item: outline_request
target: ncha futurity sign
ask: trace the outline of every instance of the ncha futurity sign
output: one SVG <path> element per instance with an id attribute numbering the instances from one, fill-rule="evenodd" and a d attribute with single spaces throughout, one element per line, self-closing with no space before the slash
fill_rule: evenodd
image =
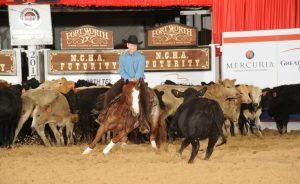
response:
<path id="1" fill-rule="evenodd" d="M 93 50 L 89 51 L 72 50 L 68 51 L 57 51 L 53 50 L 48 52 L 48 63 L 49 73 L 53 74 L 74 73 L 118 73 L 119 65 L 119 58 L 122 53 L 127 50 L 105 50 L 97 51 Z M 198 47 L 200 48 L 182 49 L 172 49 L 150 50 L 139 50 L 145 56 L 146 62 L 145 71 L 151 72 L 160 71 L 185 71 L 206 70 L 210 70 L 211 63 L 210 62 L 210 47 Z"/>

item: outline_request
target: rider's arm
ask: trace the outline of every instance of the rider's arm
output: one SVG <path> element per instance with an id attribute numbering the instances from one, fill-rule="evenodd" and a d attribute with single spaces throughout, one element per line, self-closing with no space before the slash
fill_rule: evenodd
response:
<path id="1" fill-rule="evenodd" d="M 140 55 L 140 56 L 137 69 L 135 75 L 134 79 L 136 80 L 143 79 L 144 77 L 145 61 L 145 57 L 142 55 Z"/>

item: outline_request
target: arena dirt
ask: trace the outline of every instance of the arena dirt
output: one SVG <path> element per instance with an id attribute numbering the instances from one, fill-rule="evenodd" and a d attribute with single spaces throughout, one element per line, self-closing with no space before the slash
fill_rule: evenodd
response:
<path id="1" fill-rule="evenodd" d="M 129 144 L 124 149 L 117 145 L 108 156 L 101 155 L 104 145 L 98 145 L 90 155 L 80 155 L 87 145 L 77 145 L 69 147 L 51 147 L 47 148 L 41 145 L 21 145 L 11 149 L 0 149 L 0 184 L 77 184 L 108 184 L 112 183 L 117 184 L 131 184 L 135 183 L 150 184 L 237 184 L 245 183 L 258 184 L 293 184 L 300 183 L 300 132 L 295 132 L 281 136 L 275 131 L 268 130 L 263 132 L 264 136 L 261 138 L 254 136 L 245 136 L 229 137 L 227 145 L 216 148 L 209 162 L 201 159 L 204 157 L 207 141 L 201 141 L 201 150 L 192 165 L 186 164 L 190 155 L 191 147 L 186 148 L 181 158 L 175 154 L 180 145 L 177 141 L 175 145 L 170 145 L 168 150 L 152 151 L 150 144 L 137 145 Z"/>

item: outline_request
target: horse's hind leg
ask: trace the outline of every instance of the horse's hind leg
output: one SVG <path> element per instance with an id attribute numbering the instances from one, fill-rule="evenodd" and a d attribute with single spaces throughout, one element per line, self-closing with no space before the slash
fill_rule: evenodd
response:
<path id="1" fill-rule="evenodd" d="M 157 149 L 158 149 L 156 142 L 156 138 L 158 133 L 158 124 L 156 123 L 150 123 L 151 129 L 150 141 L 151 143 L 152 148 Z"/>
<path id="2" fill-rule="evenodd" d="M 107 129 L 105 125 L 103 125 L 98 128 L 98 129 L 95 137 L 91 144 L 86 148 L 82 154 L 87 154 L 91 153 L 92 149 L 96 147 L 96 145 L 100 140 L 101 139 L 103 134 L 107 131 Z"/>

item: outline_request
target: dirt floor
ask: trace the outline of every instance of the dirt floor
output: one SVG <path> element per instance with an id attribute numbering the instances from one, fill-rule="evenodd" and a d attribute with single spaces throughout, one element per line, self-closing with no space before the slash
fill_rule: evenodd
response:
<path id="1" fill-rule="evenodd" d="M 105 145 L 98 145 L 90 155 L 80 155 L 87 145 L 78 145 L 70 147 L 51 147 L 47 148 L 41 145 L 23 145 L 10 149 L 0 149 L 0 184 L 67 184 L 71 183 L 90 184 L 96 183 L 101 184 L 119 183 L 126 184 L 140 183 L 159 184 L 223 184 L 236 184 L 247 183 L 256 184 L 260 183 L 265 184 L 295 184 L 300 183 L 300 132 L 295 132 L 281 136 L 276 132 L 269 130 L 263 132 L 264 136 L 261 138 L 254 136 L 245 136 L 229 137 L 227 145 L 217 147 L 209 161 L 202 160 L 206 146 L 207 141 L 201 141 L 201 150 L 197 156 L 193 164 L 186 164 L 191 152 L 191 146 L 186 149 L 181 157 L 176 155 L 176 151 L 179 147 L 179 141 L 174 145 L 169 145 L 169 151 L 162 150 L 158 151 L 152 150 L 150 144 L 137 145 L 129 144 L 124 148 L 119 145 L 116 146 L 108 156 L 103 156 L 102 151 Z"/>

